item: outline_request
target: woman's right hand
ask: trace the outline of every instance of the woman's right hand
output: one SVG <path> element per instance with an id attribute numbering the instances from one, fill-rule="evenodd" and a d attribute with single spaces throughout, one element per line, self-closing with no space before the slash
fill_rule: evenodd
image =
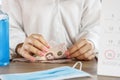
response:
<path id="1" fill-rule="evenodd" d="M 42 35 L 38 34 L 33 34 L 31 35 L 25 39 L 25 40 L 22 46 L 16 49 L 17 53 L 21 55 L 23 57 L 33 62 L 35 61 L 35 57 L 31 55 L 44 56 L 45 53 L 49 50 L 50 46 L 49 45 L 43 37 Z"/>

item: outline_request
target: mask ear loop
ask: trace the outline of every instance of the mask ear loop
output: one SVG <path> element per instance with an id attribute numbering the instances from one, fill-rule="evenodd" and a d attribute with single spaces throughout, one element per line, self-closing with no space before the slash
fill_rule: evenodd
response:
<path id="1" fill-rule="evenodd" d="M 73 66 L 74 69 L 79 63 L 79 70 L 82 70 L 82 62 L 78 61 L 79 62 L 76 62 Z"/>

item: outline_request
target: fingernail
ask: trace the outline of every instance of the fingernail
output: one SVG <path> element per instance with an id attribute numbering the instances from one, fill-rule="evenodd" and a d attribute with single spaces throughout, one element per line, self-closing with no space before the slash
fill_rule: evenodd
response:
<path id="1" fill-rule="evenodd" d="M 44 53 L 42 52 L 39 53 L 40 56 L 44 56 Z"/>
<path id="2" fill-rule="evenodd" d="M 70 54 L 69 51 L 65 51 L 66 57 L 69 58 L 70 58 Z"/>
<path id="3" fill-rule="evenodd" d="M 50 46 L 47 42 L 47 48 L 50 48 Z"/>
<path id="4" fill-rule="evenodd" d="M 31 62 L 35 62 L 37 60 L 34 58 L 30 58 Z"/>
<path id="5" fill-rule="evenodd" d="M 45 47 L 42 49 L 46 52 L 48 52 L 49 49 Z"/>
<path id="6" fill-rule="evenodd" d="M 47 48 L 50 48 L 50 46 L 47 46 Z"/>
<path id="7" fill-rule="evenodd" d="M 69 59 L 72 57 L 68 56 L 66 57 Z"/>

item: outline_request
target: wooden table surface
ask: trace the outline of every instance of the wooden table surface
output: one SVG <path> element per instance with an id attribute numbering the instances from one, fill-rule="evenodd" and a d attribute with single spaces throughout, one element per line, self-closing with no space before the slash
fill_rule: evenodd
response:
<path id="1" fill-rule="evenodd" d="M 4 67 L 0 67 L 0 74 L 4 74 L 15 73 L 23 73 L 28 72 L 39 71 L 53 68 L 63 66 L 71 66 L 72 67 L 74 65 L 75 61 L 71 61 L 73 62 L 66 63 L 62 63 L 58 64 L 59 63 L 55 64 L 57 63 L 53 64 L 49 63 L 33 63 L 19 62 L 11 62 L 10 65 Z M 79 78 L 71 79 L 68 80 L 120 80 L 120 78 L 112 77 L 97 76 L 97 61 L 95 60 L 91 60 L 93 61 L 83 61 L 82 60 L 83 66 L 82 70 L 86 72 L 87 72 L 93 76 L 91 77 Z"/>

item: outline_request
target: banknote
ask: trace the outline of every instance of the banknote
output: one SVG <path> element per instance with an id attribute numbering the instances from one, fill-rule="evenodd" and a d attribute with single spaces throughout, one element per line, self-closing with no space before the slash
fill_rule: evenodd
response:
<path id="1" fill-rule="evenodd" d="M 45 53 L 44 56 L 36 56 L 36 60 L 43 60 L 41 61 L 45 60 L 47 61 L 50 60 L 54 60 L 63 59 L 67 58 L 67 57 L 69 53 L 65 51 L 67 51 L 67 48 L 65 44 L 66 43 L 62 43 L 58 44 L 54 41 L 50 41 L 49 43 L 51 47 L 50 48 L 48 51 L 48 52 Z"/>

